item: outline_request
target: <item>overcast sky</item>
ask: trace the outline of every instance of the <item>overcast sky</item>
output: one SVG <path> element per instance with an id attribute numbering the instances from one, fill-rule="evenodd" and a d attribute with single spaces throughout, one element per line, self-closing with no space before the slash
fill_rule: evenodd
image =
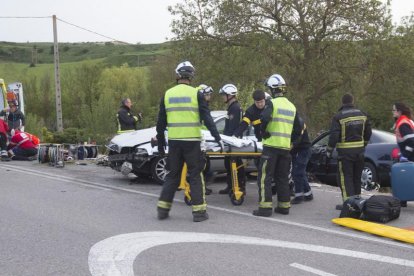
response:
<path id="1" fill-rule="evenodd" d="M 172 18 L 166 7 L 182 1 L 178 0 L 8 0 L 1 3 L 0 10 L 0 17 L 9 16 L 23 17 L 27 16 L 38 17 L 55 15 L 60 19 L 115 39 L 131 43 L 159 43 L 173 37 L 170 26 Z M 53 42 L 52 18 L 24 19 L 0 18 L 0 41 L 27 42 Z M 110 40 L 58 21 L 58 41 L 63 42 L 104 41 Z M 410 15 L 414 8 L 414 0 L 392 0 L 393 22 L 399 22 L 401 17 Z"/>

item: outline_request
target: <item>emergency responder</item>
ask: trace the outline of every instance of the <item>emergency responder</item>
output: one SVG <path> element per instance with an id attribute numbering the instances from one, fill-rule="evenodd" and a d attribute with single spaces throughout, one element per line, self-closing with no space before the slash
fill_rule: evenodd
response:
<path id="1" fill-rule="evenodd" d="M 16 131 L 13 130 L 14 134 L 12 137 L 8 146 L 9 154 L 10 154 L 12 159 L 15 160 L 22 160 L 31 161 L 36 159 L 36 156 L 38 151 L 37 147 L 32 141 L 29 134 L 21 131 L 18 129 L 14 130 Z"/>
<path id="2" fill-rule="evenodd" d="M 197 88 L 199 92 L 203 94 L 205 101 L 207 104 L 208 106 L 211 100 L 211 96 L 214 91 L 212 87 L 204 84 L 202 84 L 197 87 Z"/>
<path id="3" fill-rule="evenodd" d="M 294 204 L 298 204 L 304 201 L 309 201 L 313 200 L 313 195 L 308 181 L 306 169 L 309 160 L 311 155 L 311 142 L 308 134 L 307 127 L 303 119 L 298 115 L 299 120 L 301 128 L 301 134 L 297 141 L 294 142 L 291 150 L 292 162 L 292 170 L 291 174 L 294 182 L 295 188 L 295 196 L 290 203 Z"/>
<path id="4" fill-rule="evenodd" d="M 410 108 L 403 103 L 395 103 L 392 109 L 393 117 L 395 121 L 394 129 L 396 137 L 397 143 L 399 147 L 401 155 L 400 157 L 400 161 L 414 161 L 414 123 L 412 120 L 412 112 Z M 401 201 L 401 207 L 407 207 L 407 201 Z"/>
<path id="5" fill-rule="evenodd" d="M 120 108 L 117 113 L 118 130 L 117 133 L 120 134 L 125 132 L 129 132 L 137 129 L 137 125 L 142 119 L 142 114 L 140 113 L 136 116 L 132 114 L 131 109 L 132 105 L 132 101 L 128 98 L 121 100 L 121 104 Z"/>
<path id="6" fill-rule="evenodd" d="M 10 161 L 10 159 L 7 152 L 7 140 L 8 142 L 7 134 L 9 129 L 7 124 L 1 117 L 0 119 L 0 151 L 1 149 L 0 156 L 2 161 Z"/>
<path id="7" fill-rule="evenodd" d="M 237 87 L 232 84 L 226 84 L 219 90 L 219 94 L 222 96 L 224 101 L 227 105 L 227 116 L 225 120 L 225 124 L 223 134 L 229 136 L 235 135 L 235 132 L 239 126 L 242 116 L 243 111 L 236 97 L 238 93 Z M 228 194 L 232 192 L 231 159 L 230 157 L 224 157 L 224 163 L 227 173 L 226 181 L 227 183 L 227 187 L 219 191 L 219 194 Z M 238 157 L 233 159 L 235 159 L 238 169 L 237 177 L 239 182 L 239 187 L 241 192 L 245 193 L 245 172 L 241 158 Z"/>
<path id="8" fill-rule="evenodd" d="M 366 114 L 354 106 L 354 97 L 348 93 L 342 96 L 342 105 L 337 114 L 333 117 L 330 130 L 330 135 L 326 154 L 328 159 L 332 157 L 332 153 L 335 147 L 338 153 L 338 162 L 337 183 L 341 190 L 343 202 L 350 197 L 361 194 L 361 177 L 364 166 L 364 157 L 365 147 L 368 143 L 372 133 L 371 126 Z M 340 211 L 342 204 L 335 207 Z"/>
<path id="9" fill-rule="evenodd" d="M 9 129 L 9 135 L 11 131 L 12 130 L 19 130 L 24 131 L 25 121 L 25 117 L 22 111 L 18 108 L 18 104 L 16 100 L 14 100 L 8 102 L 9 108 L 5 109 L 0 112 L 0 116 L 6 116 L 7 114 L 7 121 Z"/>
<path id="10" fill-rule="evenodd" d="M 189 61 L 181 62 L 175 69 L 177 85 L 166 91 L 165 96 L 161 99 L 157 125 L 156 129 L 157 133 L 158 149 L 161 155 L 165 155 L 165 131 L 168 125 L 168 144 L 169 148 L 168 157 L 168 163 L 170 171 L 167 175 L 159 199 L 157 206 L 158 216 L 160 220 L 168 218 L 174 196 L 179 184 L 184 161 L 187 164 L 192 201 L 193 222 L 200 222 L 208 219 L 208 215 L 206 210 L 205 191 L 205 186 L 202 175 L 202 168 L 200 162 L 201 149 L 200 146 L 202 137 L 201 132 L 201 122 L 202 120 L 222 149 L 223 143 L 217 130 L 207 105 L 202 94 L 197 89 L 189 85 L 195 74 L 195 69 Z"/>
<path id="11" fill-rule="evenodd" d="M 290 149 L 292 141 L 296 141 L 302 132 L 296 111 L 296 107 L 285 97 L 286 89 L 286 83 L 282 76 L 278 74 L 274 74 L 267 79 L 266 85 L 270 90 L 273 98 L 262 112 L 261 119 L 261 125 L 263 149 L 260 164 L 258 176 L 259 198 L 259 208 L 253 211 L 253 215 L 268 217 L 272 215 L 272 193 L 271 188 L 274 179 L 277 189 L 277 197 L 278 203 L 274 210 L 275 212 L 286 215 L 289 214 L 290 204 L 289 179 L 289 173 L 291 161 Z"/>
<path id="12" fill-rule="evenodd" d="M 250 107 L 249 106 L 243 116 L 242 121 L 237 129 L 234 134 L 237 137 L 242 138 L 244 132 L 248 127 L 249 125 L 253 125 L 255 135 L 258 141 L 262 141 L 260 126 L 261 121 L 260 120 L 261 112 L 265 109 L 266 101 L 271 99 L 270 94 L 268 98 L 265 92 L 261 90 L 255 90 L 252 95 L 254 102 Z"/>
<path id="13" fill-rule="evenodd" d="M 202 94 L 208 107 L 211 100 L 211 95 L 214 91 L 212 87 L 205 84 L 202 84 L 197 87 L 198 91 Z M 202 155 L 202 161 L 201 159 L 202 164 L 203 172 L 205 179 L 206 184 L 210 181 L 214 174 L 210 171 L 205 172 L 206 164 L 206 159 L 204 155 Z M 212 193 L 212 189 L 205 187 L 205 193 L 206 195 L 210 195 Z M 202 121 L 202 129 L 208 130 Z"/>

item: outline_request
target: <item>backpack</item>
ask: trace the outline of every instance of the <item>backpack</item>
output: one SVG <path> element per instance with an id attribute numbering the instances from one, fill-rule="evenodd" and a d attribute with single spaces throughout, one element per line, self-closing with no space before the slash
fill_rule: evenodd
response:
<path id="1" fill-rule="evenodd" d="M 347 199 L 343 204 L 343 206 L 339 217 L 342 218 L 347 217 L 359 219 L 361 217 L 364 206 L 366 199 L 361 198 L 358 194 L 357 196 L 352 196 Z"/>
<path id="2" fill-rule="evenodd" d="M 392 196 L 379 195 L 375 195 L 367 199 L 363 210 L 363 214 L 362 219 L 366 220 L 384 223 L 395 219 L 399 217 L 400 213 L 401 205 L 400 200 Z"/>

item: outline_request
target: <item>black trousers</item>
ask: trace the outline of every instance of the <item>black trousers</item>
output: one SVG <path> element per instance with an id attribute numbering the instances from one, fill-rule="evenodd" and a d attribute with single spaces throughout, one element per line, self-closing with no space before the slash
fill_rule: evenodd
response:
<path id="1" fill-rule="evenodd" d="M 0 150 L 7 150 L 7 137 L 4 133 L 0 133 Z"/>
<path id="2" fill-rule="evenodd" d="M 341 190 L 342 194 L 343 201 L 352 196 L 361 194 L 361 177 L 364 166 L 364 153 L 354 154 L 344 155 L 338 156 L 338 164 L 337 183 Z"/>
<path id="3" fill-rule="evenodd" d="M 236 163 L 237 167 L 240 167 L 237 172 L 237 176 L 239 183 L 239 187 L 242 192 L 245 192 L 246 179 L 244 166 L 240 166 L 243 164 L 241 157 L 226 157 L 224 158 L 224 162 L 225 168 L 227 173 L 226 178 L 227 185 L 232 189 L 232 180 L 231 165 L 231 161 L 232 159 L 236 160 Z"/>
<path id="4" fill-rule="evenodd" d="M 272 181 L 273 179 L 276 185 L 278 203 L 278 207 L 283 208 L 290 208 L 289 174 L 291 160 L 291 156 L 289 150 L 268 147 L 264 146 L 262 152 L 258 174 L 259 202 L 259 208 L 272 208 Z"/>
<path id="5" fill-rule="evenodd" d="M 200 142 L 198 141 L 187 141 L 169 140 L 169 150 L 167 162 L 170 172 L 168 173 L 159 198 L 158 207 L 170 209 L 176 191 L 180 183 L 182 169 L 184 162 L 187 164 L 188 174 L 188 181 L 190 185 L 193 212 L 202 211 L 206 211 L 205 190 L 204 178 L 202 176 L 202 170 Z"/>

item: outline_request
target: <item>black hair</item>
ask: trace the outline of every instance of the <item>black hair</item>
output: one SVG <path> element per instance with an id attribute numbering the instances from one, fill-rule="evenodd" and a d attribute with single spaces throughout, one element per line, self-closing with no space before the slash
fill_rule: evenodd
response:
<path id="1" fill-rule="evenodd" d="M 343 95 L 342 100 L 342 104 L 353 104 L 354 102 L 354 98 L 352 94 L 348 93 L 347 93 Z"/>
<path id="2" fill-rule="evenodd" d="M 412 113 L 411 108 L 404 104 L 405 103 L 396 102 L 398 103 L 394 103 L 394 105 L 397 111 L 400 111 L 402 115 L 404 115 L 411 119 L 412 117 Z"/>
<path id="3" fill-rule="evenodd" d="M 259 101 L 265 99 L 265 92 L 261 90 L 255 90 L 252 95 L 252 96 L 255 101 Z"/>

